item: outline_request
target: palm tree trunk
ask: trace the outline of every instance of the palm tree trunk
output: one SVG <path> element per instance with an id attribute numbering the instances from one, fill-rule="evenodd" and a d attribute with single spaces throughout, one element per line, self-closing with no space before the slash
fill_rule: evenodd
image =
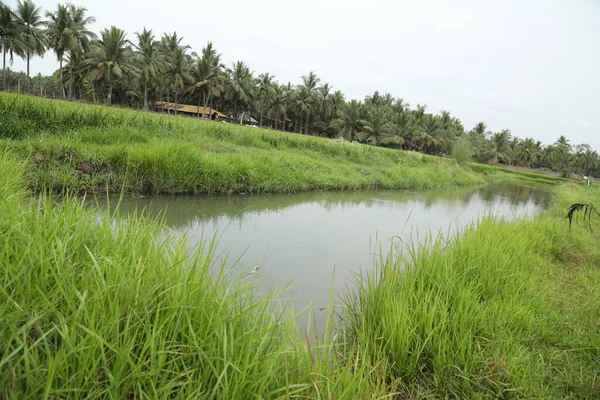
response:
<path id="1" fill-rule="evenodd" d="M 110 106 L 112 103 L 112 82 L 109 83 L 108 92 L 108 105 Z"/>
<path id="2" fill-rule="evenodd" d="M 28 51 L 27 56 L 27 94 L 30 94 L 31 87 L 30 68 L 30 54 Z"/>
<path id="3" fill-rule="evenodd" d="M 69 75 L 70 77 L 68 91 L 68 99 L 71 100 L 72 94 L 72 90 L 73 72 L 73 68 L 72 65 L 69 69 Z"/>
<path id="4" fill-rule="evenodd" d="M 7 90 L 6 79 L 6 49 L 7 48 L 3 47 L 3 88 L 5 92 Z"/>
<path id="5" fill-rule="evenodd" d="M 286 131 L 286 127 L 287 111 L 287 106 L 284 112 L 283 119 L 283 131 Z"/>
<path id="6" fill-rule="evenodd" d="M 197 117 L 199 120 L 200 118 L 200 110 L 201 102 L 201 98 L 199 95 L 198 100 Z M 203 114 L 203 120 L 204 118 L 204 112 Z"/>
<path id="7" fill-rule="evenodd" d="M 238 99 L 234 100 L 234 112 L 233 116 L 235 122 L 237 116 L 237 114 L 236 116 L 237 110 L 237 100 Z"/>
<path id="8" fill-rule="evenodd" d="M 176 89 L 175 92 L 175 107 L 174 114 L 177 115 L 178 101 L 178 93 Z"/>
<path id="9" fill-rule="evenodd" d="M 205 113 L 208 106 L 209 101 L 210 103 L 210 97 L 212 96 L 207 96 L 205 95 L 204 109 Z M 212 103 L 210 108 L 211 110 L 212 108 Z"/>
<path id="10" fill-rule="evenodd" d="M 146 79 L 144 82 L 144 110 L 148 111 L 149 110 L 148 99 L 148 84 Z"/>
<path id="11" fill-rule="evenodd" d="M 61 55 L 59 64 L 60 72 L 60 91 L 62 94 L 63 99 L 65 96 L 64 86 L 63 77 L 63 62 L 62 55 Z"/>
<path id="12" fill-rule="evenodd" d="M 308 126 L 309 116 L 308 113 L 306 117 L 305 130 L 305 134 L 308 134 Z"/>
<path id="13" fill-rule="evenodd" d="M 164 89 L 162 84 L 160 84 L 159 87 L 159 97 L 161 104 L 161 111 L 164 112 L 164 102 L 163 95 Z"/>

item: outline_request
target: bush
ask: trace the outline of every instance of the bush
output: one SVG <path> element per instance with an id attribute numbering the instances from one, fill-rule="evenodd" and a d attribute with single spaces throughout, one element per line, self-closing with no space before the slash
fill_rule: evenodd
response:
<path id="1" fill-rule="evenodd" d="M 452 157 L 456 160 L 459 165 L 463 165 L 471 160 L 473 155 L 473 148 L 468 138 L 466 137 L 459 137 L 453 142 L 452 147 Z"/>

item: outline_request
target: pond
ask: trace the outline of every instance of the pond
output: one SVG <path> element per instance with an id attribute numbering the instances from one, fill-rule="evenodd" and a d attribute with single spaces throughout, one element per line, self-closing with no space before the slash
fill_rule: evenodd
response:
<path id="1" fill-rule="evenodd" d="M 532 216 L 551 205 L 551 193 L 543 188 L 509 183 L 496 183 L 484 187 L 440 192 L 413 193 L 404 191 L 344 192 L 320 192 L 285 195 L 241 195 L 222 197 L 169 197 L 123 198 L 119 205 L 121 212 L 133 212 L 144 208 L 151 216 L 163 211 L 167 226 L 176 234 L 186 233 L 191 249 L 203 239 L 210 240 L 215 234 L 218 239 L 215 249 L 215 262 L 225 261 L 235 279 L 257 279 L 261 291 L 289 286 L 288 294 L 293 298 L 296 311 L 311 303 L 318 318 L 318 311 L 327 305 L 332 282 L 336 292 L 342 292 L 349 284 L 352 273 L 372 267 L 375 258 L 390 251 L 394 242 L 404 246 L 412 241 L 420 241 L 428 235 L 448 235 L 488 214 L 509 219 Z M 248 274 L 256 265 L 260 273 Z"/>

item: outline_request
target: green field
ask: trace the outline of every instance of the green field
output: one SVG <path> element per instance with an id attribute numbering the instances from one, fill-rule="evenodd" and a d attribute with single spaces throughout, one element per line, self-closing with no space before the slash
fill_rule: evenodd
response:
<path id="1" fill-rule="evenodd" d="M 7 149 L 26 162 L 25 178 L 28 186 L 37 191 L 49 188 L 57 192 L 64 190 L 169 194 L 293 192 L 315 190 L 406 189 L 446 188 L 484 183 L 482 171 L 459 167 L 454 160 L 360 144 L 194 119 L 58 101 L 0 93 L 0 117 L 2 121 L 0 148 Z M 498 168 L 481 166 L 486 174 L 499 174 Z M 556 183 L 556 178 L 535 176 Z"/>
<path id="2" fill-rule="evenodd" d="M 599 200 L 600 189 L 476 165 L 463 169 L 449 160 L 329 140 L 170 117 L 0 94 L 0 118 L 4 128 L 0 163 L 0 393 L 7 398 L 303 398 L 307 399 L 438 398 L 600 398 L 600 251 L 597 233 L 578 217 L 570 231 L 564 216 L 571 203 Z M 290 294 L 273 293 L 265 297 L 257 297 L 244 279 L 226 279 L 224 271 L 211 269 L 213 244 L 207 241 L 197 256 L 190 259 L 182 241 L 164 237 L 160 222 L 141 217 L 100 214 L 69 194 L 59 203 L 42 189 L 119 190 L 175 193 L 292 191 L 316 189 L 391 187 L 427 188 L 474 184 L 508 176 L 556 182 L 554 207 L 532 220 L 509 222 L 487 219 L 448 242 L 443 240 L 411 248 L 406 257 L 382 259 L 370 273 L 359 277 L 345 295 L 345 312 L 338 319 L 330 318 L 323 336 L 298 331 L 279 299 Z M 95 174 L 80 177 L 76 168 L 84 162 L 98 168 Z M 246 181 L 239 179 L 240 171 L 254 171 Z M 597 230 L 599 218 L 592 218 L 591 226 Z"/>

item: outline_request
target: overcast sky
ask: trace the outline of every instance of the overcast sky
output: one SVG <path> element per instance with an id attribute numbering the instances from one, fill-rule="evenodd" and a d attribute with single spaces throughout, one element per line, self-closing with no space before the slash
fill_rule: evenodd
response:
<path id="1" fill-rule="evenodd" d="M 549 144 L 562 134 L 567 135 L 573 144 L 588 143 L 600 151 L 600 0 L 432 0 L 410 1 L 372 0 L 368 1 L 314 0 L 293 1 L 271 0 L 233 0 L 220 2 L 137 0 L 78 0 L 75 4 L 85 6 L 97 21 L 91 28 L 96 32 L 113 24 L 124 29 L 133 41 L 135 32 L 146 26 L 158 34 L 175 31 L 198 53 L 207 41 L 212 41 L 228 65 L 239 59 L 245 61 L 255 73 L 270 72 L 281 82 L 298 83 L 301 76 L 312 70 L 325 82 L 344 92 L 347 98 L 361 99 L 376 90 L 404 98 L 412 105 L 427 104 L 429 112 L 449 111 L 468 128 L 483 120 L 493 132 L 507 128 L 520 137 L 530 136 Z M 51 74 L 58 66 L 55 55 L 48 53 L 43 60 L 34 59 L 31 65 L 32 73 Z M 39 1 L 35 3 L 47 10 L 56 9 L 57 1 Z M 15 59 L 13 69 L 24 69 L 24 62 Z M 17 0 L 4 1 L 14 7 Z"/>

